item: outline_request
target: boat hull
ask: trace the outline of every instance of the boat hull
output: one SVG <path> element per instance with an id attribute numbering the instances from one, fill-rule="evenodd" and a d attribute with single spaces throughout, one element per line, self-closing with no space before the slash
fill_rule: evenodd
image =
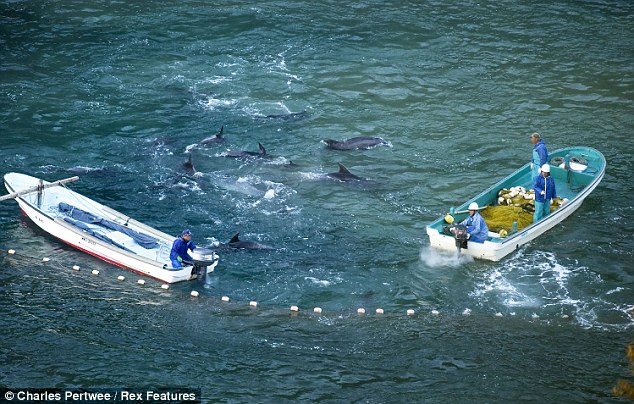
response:
<path id="1" fill-rule="evenodd" d="M 170 268 L 169 254 L 170 244 L 174 239 L 168 235 L 134 220 L 120 213 L 66 189 L 69 194 L 68 198 L 76 199 L 82 203 L 95 207 L 95 211 L 107 214 L 109 218 L 125 218 L 128 226 L 157 238 L 159 246 L 153 250 L 148 250 L 145 257 L 131 251 L 118 247 L 89 234 L 59 217 L 50 214 L 37 205 L 35 196 L 31 194 L 24 196 L 17 196 L 15 199 L 23 213 L 35 224 L 44 231 L 71 246 L 112 264 L 155 279 L 167 283 L 173 283 L 195 279 L 197 276 L 193 271 L 192 265 L 178 269 Z M 17 192 L 38 179 L 20 174 L 10 173 L 5 176 L 5 184 L 9 192 Z M 211 273 L 218 262 L 217 260 L 206 270 Z"/>
<path id="2" fill-rule="evenodd" d="M 532 224 L 527 227 L 504 238 L 494 233 L 483 243 L 469 242 L 467 249 L 461 249 L 460 253 L 479 259 L 498 261 L 557 225 L 576 211 L 588 195 L 597 187 L 604 175 L 606 163 L 602 154 L 594 149 L 582 147 L 574 147 L 557 150 L 551 153 L 551 161 L 558 161 L 567 156 L 581 156 L 587 164 L 576 171 L 561 167 L 552 167 L 551 171 L 559 191 L 560 186 L 568 202 L 538 222 Z M 481 206 L 495 205 L 498 193 L 502 189 L 518 185 L 530 187 L 530 166 L 526 164 L 515 172 L 460 206 L 457 211 L 465 210 L 469 203 L 476 202 Z M 444 215 L 425 227 L 432 248 L 449 252 L 456 252 L 457 248 L 454 237 L 443 233 Z M 464 211 L 461 216 L 457 216 L 457 220 L 465 219 L 466 215 Z M 574 190 L 579 186 L 581 190 Z"/>

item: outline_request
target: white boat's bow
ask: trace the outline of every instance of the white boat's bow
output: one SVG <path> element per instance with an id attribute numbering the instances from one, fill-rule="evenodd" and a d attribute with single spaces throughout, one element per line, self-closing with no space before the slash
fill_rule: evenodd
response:
<path id="1" fill-rule="evenodd" d="M 174 237 L 153 228 L 71 190 L 63 185 L 69 182 L 76 181 L 78 176 L 53 182 L 44 181 L 38 178 L 18 173 L 9 173 L 4 176 L 5 186 L 10 193 L 1 199 L 15 199 L 23 212 L 38 226 L 48 233 L 73 247 L 116 265 L 167 283 L 171 283 L 200 278 L 213 270 L 218 262 L 218 256 L 208 254 L 194 261 L 193 265 L 172 269 L 169 255 Z"/>

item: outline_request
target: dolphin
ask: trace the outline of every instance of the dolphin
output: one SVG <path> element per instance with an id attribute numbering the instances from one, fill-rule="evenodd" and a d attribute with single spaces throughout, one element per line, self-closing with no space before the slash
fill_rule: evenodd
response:
<path id="1" fill-rule="evenodd" d="M 262 157 L 266 156 L 266 151 L 262 144 L 258 143 L 259 148 L 259 152 L 247 151 L 228 151 L 224 154 L 226 157 L 241 158 L 247 158 Z"/>
<path id="2" fill-rule="evenodd" d="M 308 113 L 305 109 L 304 111 L 291 113 L 272 114 L 266 115 L 259 115 L 255 118 L 262 119 L 280 120 L 287 121 L 294 121 L 306 118 L 308 115 Z"/>
<path id="3" fill-rule="evenodd" d="M 270 250 L 274 248 L 254 241 L 246 240 L 239 240 L 239 233 L 236 233 L 230 240 L 227 245 L 233 248 L 239 249 L 260 250 Z"/>
<path id="4" fill-rule="evenodd" d="M 362 136 L 360 137 L 356 137 L 341 141 L 330 139 L 326 139 L 322 141 L 326 143 L 327 147 L 333 149 L 340 150 L 366 149 L 380 145 L 387 145 L 388 143 L 383 139 L 379 137 L 372 137 Z"/>
<path id="5" fill-rule="evenodd" d="M 259 189 L 252 185 L 248 181 L 218 174 L 214 173 L 208 174 L 208 175 L 211 180 L 212 184 L 216 187 L 224 189 L 228 191 L 235 192 L 245 195 L 257 198 L 261 198 L 265 195 L 265 191 Z"/>
<path id="6" fill-rule="evenodd" d="M 338 163 L 339 167 L 339 171 L 335 173 L 328 173 L 327 176 L 341 181 L 364 181 L 365 179 L 361 177 L 357 176 L 353 174 L 344 166 L 340 163 Z"/>
<path id="7" fill-rule="evenodd" d="M 191 153 L 187 162 L 183 163 L 183 167 L 188 174 L 192 174 L 196 173 L 196 170 L 192 162 L 192 158 Z"/>
<path id="8" fill-rule="evenodd" d="M 185 153 L 188 153 L 202 146 L 209 144 L 215 144 L 220 143 L 224 141 L 223 133 L 224 129 L 224 124 L 217 133 L 213 135 L 203 139 L 196 143 L 186 146 Z"/>
<path id="9" fill-rule="evenodd" d="M 219 143 L 224 141 L 223 133 L 224 131 L 224 125 L 222 125 L 218 132 L 215 134 L 206 138 L 205 138 L 198 142 L 198 145 L 202 145 L 214 143 Z"/>

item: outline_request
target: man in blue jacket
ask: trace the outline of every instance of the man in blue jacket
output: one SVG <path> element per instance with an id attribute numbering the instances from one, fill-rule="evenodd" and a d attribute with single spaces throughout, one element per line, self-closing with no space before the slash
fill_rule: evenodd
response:
<path id="1" fill-rule="evenodd" d="M 554 179 L 550 175 L 550 165 L 544 164 L 541 168 L 541 175 L 536 178 L 533 184 L 535 195 L 535 201 L 534 224 L 550 213 L 550 208 L 551 200 L 557 197 Z"/>
<path id="2" fill-rule="evenodd" d="M 531 159 L 531 180 L 534 181 L 539 175 L 539 170 L 542 166 L 548 162 L 548 154 L 546 146 L 544 142 L 540 137 L 539 133 L 536 132 L 530 135 L 530 139 L 534 146 L 533 149 Z"/>
<path id="3" fill-rule="evenodd" d="M 488 236 L 488 228 L 483 217 L 478 212 L 479 208 L 478 203 L 472 202 L 468 207 L 469 212 L 470 216 L 459 224 L 464 225 L 467 227 L 467 231 L 469 235 L 469 241 L 477 242 L 482 243 L 487 240 Z"/>
<path id="4" fill-rule="evenodd" d="M 180 268 L 183 266 L 183 262 L 187 263 L 191 263 L 193 259 L 188 253 L 188 249 L 194 250 L 196 247 L 195 243 L 191 240 L 192 234 L 190 230 L 184 230 L 181 236 L 174 241 L 170 254 L 170 258 L 173 268 Z"/>

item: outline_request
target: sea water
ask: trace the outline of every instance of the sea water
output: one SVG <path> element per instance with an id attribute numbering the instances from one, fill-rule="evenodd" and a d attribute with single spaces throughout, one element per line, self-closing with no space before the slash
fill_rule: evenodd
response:
<path id="1" fill-rule="evenodd" d="M 608 401 L 618 380 L 631 378 L 624 349 L 632 339 L 633 276 L 631 235 L 634 72 L 632 3 L 623 1 L 519 4 L 515 2 L 243 2 L 35 2 L 13 1 L 0 4 L 0 89 L 1 173 L 17 171 L 51 180 L 80 175 L 70 188 L 172 235 L 191 228 L 197 245 L 218 247 L 235 235 L 274 247 L 265 251 L 218 251 L 222 259 L 206 284 L 191 282 L 164 288 L 156 281 L 137 284 L 138 276 L 88 256 L 48 236 L 22 215 L 14 201 L 0 203 L 0 304 L 1 310 L 0 387 L 77 388 L 189 387 L 200 389 L 208 402 L 544 402 Z M 499 262 L 483 262 L 430 250 L 424 226 L 529 161 L 531 149 L 528 134 L 540 131 L 549 149 L 577 145 L 595 147 L 607 157 L 607 175 L 574 216 Z M 322 139 L 345 139 L 357 136 L 381 136 L 390 145 L 355 151 L 327 150 Z M 266 159 L 238 160 L 223 156 L 230 150 L 257 151 L 259 142 L 268 150 Z M 328 177 L 340 164 L 367 181 L 344 183 Z M 225 143 L 190 147 L 223 127 Z M 305 111 L 301 119 L 262 118 Z M 196 175 L 182 169 L 191 155 Z"/>

